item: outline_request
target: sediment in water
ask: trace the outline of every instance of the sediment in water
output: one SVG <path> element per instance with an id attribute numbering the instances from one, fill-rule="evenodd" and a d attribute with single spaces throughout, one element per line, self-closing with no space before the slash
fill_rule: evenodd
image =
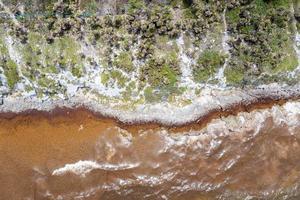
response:
<path id="1" fill-rule="evenodd" d="M 290 198 L 300 196 L 299 184 L 300 176 L 298 167 L 300 147 L 300 117 L 300 105 L 299 101 L 285 103 L 281 106 L 275 105 L 269 108 L 239 113 L 235 116 L 224 117 L 212 120 L 201 130 L 191 129 L 186 125 L 187 130 L 179 129 L 175 130 L 162 127 L 146 125 L 133 125 L 123 128 L 123 124 L 118 124 L 116 120 L 101 118 L 87 110 L 82 109 L 74 110 L 56 110 L 51 114 L 46 112 L 24 113 L 20 115 L 0 118 L 0 191 L 3 198 L 8 199 L 21 199 L 25 197 L 32 199 L 121 199 L 179 199 L 245 199 L 253 196 L 264 199 L 280 198 L 284 196 Z"/>

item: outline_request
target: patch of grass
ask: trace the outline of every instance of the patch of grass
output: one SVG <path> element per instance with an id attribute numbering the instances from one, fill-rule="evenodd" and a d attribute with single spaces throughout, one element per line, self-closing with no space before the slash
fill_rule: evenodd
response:
<path id="1" fill-rule="evenodd" d="M 0 34 L 0 57 L 2 57 L 6 55 L 8 55 L 8 50 L 4 41 L 4 35 Z"/>
<path id="2" fill-rule="evenodd" d="M 230 49 L 233 50 L 231 62 L 232 66 L 230 66 L 224 71 L 228 82 L 232 84 L 238 84 L 242 82 L 245 84 L 255 84 L 256 80 L 253 80 L 268 74 L 270 78 L 265 78 L 260 80 L 275 81 L 286 81 L 278 76 L 284 76 L 288 71 L 292 71 L 296 67 L 298 62 L 293 47 L 293 37 L 291 31 L 292 29 L 290 21 L 290 17 L 291 13 L 290 8 L 292 1 L 286 0 L 256 0 L 252 1 L 248 1 L 241 5 L 228 11 L 226 15 L 228 26 L 231 30 L 232 44 L 235 44 L 235 48 Z M 243 43 L 233 41 L 238 41 L 242 38 Z M 253 66 L 256 66 L 254 70 Z"/>
<path id="3" fill-rule="evenodd" d="M 39 78 L 38 81 L 39 86 L 46 88 L 50 86 L 48 85 L 50 85 L 52 81 L 46 77 L 43 76 Z"/>
<path id="4" fill-rule="evenodd" d="M 168 0 L 168 2 L 172 7 L 179 6 L 183 5 L 184 1 L 180 0 Z"/>
<path id="5" fill-rule="evenodd" d="M 290 55 L 286 57 L 285 57 L 276 67 L 274 71 L 278 73 L 279 72 L 286 72 L 294 70 L 298 65 L 298 60 L 296 55 Z"/>
<path id="6" fill-rule="evenodd" d="M 276 7 L 280 7 L 289 8 L 290 6 L 291 1 L 289 0 L 272 0 L 271 3 Z"/>
<path id="7" fill-rule="evenodd" d="M 121 69 L 127 72 L 131 72 L 134 68 L 132 60 L 132 57 L 130 53 L 128 52 L 121 52 L 114 61 L 113 64 L 120 69 Z"/>
<path id="8" fill-rule="evenodd" d="M 17 65 L 13 60 L 9 59 L 4 66 L 4 75 L 6 76 L 8 85 L 10 89 L 13 89 L 15 85 L 20 79 L 17 69 Z"/>
<path id="9" fill-rule="evenodd" d="M 201 82 L 205 81 L 211 77 L 211 76 L 217 72 L 218 68 L 222 67 L 222 65 L 224 65 L 225 60 L 225 56 L 216 51 L 210 50 L 205 50 L 200 56 L 197 61 L 197 65 L 196 68 L 194 68 L 193 72 L 195 81 Z"/>
<path id="10" fill-rule="evenodd" d="M 283 72 L 283 73 L 294 70 L 298 65 L 298 59 L 291 40 L 288 36 L 287 34 L 281 33 L 276 35 L 277 37 L 272 38 L 270 46 L 272 48 L 273 54 L 277 56 L 278 57 L 274 58 L 270 56 L 266 56 L 264 59 L 263 65 L 262 67 L 265 72 L 273 74 L 277 74 Z"/>
<path id="11" fill-rule="evenodd" d="M 61 53 L 62 57 L 62 64 L 66 65 L 67 66 L 71 64 L 75 65 L 81 63 L 81 60 L 79 54 L 79 45 L 74 39 L 70 37 L 65 36 L 61 38 L 56 42 L 58 43 L 57 45 Z"/>
<path id="12" fill-rule="evenodd" d="M 56 83 L 56 81 L 50 78 L 45 75 L 42 75 L 42 76 L 38 78 L 37 82 L 39 85 L 40 86 L 38 90 L 38 96 L 48 95 L 53 96 L 56 94 L 57 94 L 58 90 L 60 89 Z"/>
<path id="13" fill-rule="evenodd" d="M 178 79 L 178 75 L 174 69 L 174 63 L 169 60 L 161 59 L 163 60 L 157 60 L 153 59 L 149 60 L 146 64 L 142 69 L 142 74 L 147 77 L 147 82 L 151 84 L 153 88 L 161 88 L 167 86 L 172 86 L 176 85 Z"/>
<path id="14" fill-rule="evenodd" d="M 269 7 L 267 1 L 263 0 L 255 0 L 254 3 L 256 12 L 260 13 L 261 14 L 265 14 Z"/>
<path id="15" fill-rule="evenodd" d="M 227 67 L 225 70 L 224 74 L 226 78 L 226 81 L 230 84 L 237 85 L 235 84 L 240 84 L 244 78 L 244 72 L 243 68 L 239 67 L 234 67 L 230 66 L 232 67 Z"/>
<path id="16" fill-rule="evenodd" d="M 124 77 L 120 71 L 115 70 L 110 73 L 112 79 L 116 81 L 119 86 L 123 88 L 123 86 L 124 88 L 128 80 L 126 77 Z"/>
<path id="17" fill-rule="evenodd" d="M 158 37 L 157 35 L 156 41 L 160 48 L 161 47 L 167 45 L 167 43 L 169 40 L 168 36 L 166 35 L 159 35 Z"/>
<path id="18" fill-rule="evenodd" d="M 38 65 L 41 63 L 43 55 L 42 54 L 42 46 L 43 48 L 45 44 L 43 43 L 44 39 L 43 36 L 37 33 L 33 33 L 33 32 L 28 35 L 28 43 L 24 45 L 19 48 L 21 51 L 22 57 L 28 67 L 29 67 L 35 70 L 37 70 L 42 67 Z"/>
<path id="19" fill-rule="evenodd" d="M 97 11 L 97 6 L 98 6 L 96 1 L 94 0 L 89 0 L 89 2 L 86 2 L 84 6 L 85 6 L 85 12 L 87 16 L 89 16 L 95 14 Z"/>
<path id="20" fill-rule="evenodd" d="M 195 18 L 195 14 L 193 13 L 192 9 L 188 8 L 184 9 L 183 10 L 183 17 L 186 19 L 194 19 Z"/>
<path id="21" fill-rule="evenodd" d="M 57 70 L 56 66 L 52 65 L 53 66 L 47 66 L 47 70 L 48 68 L 47 72 L 50 73 L 58 74 L 58 68 Z"/>
<path id="22" fill-rule="evenodd" d="M 82 75 L 82 69 L 77 65 L 76 65 L 72 67 L 71 71 L 72 75 L 78 78 L 80 78 Z"/>
<path id="23" fill-rule="evenodd" d="M 177 80 L 177 76 L 175 72 L 172 68 L 167 65 L 164 65 L 162 68 L 161 73 L 165 80 L 166 81 L 164 81 L 166 85 L 169 85 L 174 86 L 176 84 Z"/>
<path id="24" fill-rule="evenodd" d="M 129 7 L 128 8 L 128 13 L 131 14 L 132 14 L 138 10 L 140 10 L 144 8 L 145 8 L 145 4 L 143 0 L 129 0 L 128 3 Z"/>
<path id="25" fill-rule="evenodd" d="M 105 73 L 102 73 L 101 76 L 101 82 L 103 85 L 107 85 L 108 82 L 110 78 L 109 74 Z"/>
<path id="26" fill-rule="evenodd" d="M 145 101 L 149 103 L 151 103 L 159 101 L 161 97 L 155 93 L 154 94 L 154 89 L 151 87 L 147 87 L 146 89 L 145 87 L 144 93 Z"/>
<path id="27" fill-rule="evenodd" d="M 144 95 L 147 102 L 162 101 L 166 100 L 172 95 L 178 94 L 181 92 L 177 85 L 178 81 L 178 77 L 179 73 L 176 69 L 176 63 L 170 61 L 173 59 L 171 59 L 154 57 L 149 60 L 142 68 L 142 72 L 141 73 L 143 77 L 142 81 L 139 83 L 145 83 L 145 82 L 149 83 L 152 87 L 147 87 L 144 91 Z"/>
<path id="28" fill-rule="evenodd" d="M 126 87 L 125 91 L 123 92 L 122 93 L 123 101 L 130 101 L 133 95 L 133 90 L 134 90 L 136 86 L 136 82 L 135 81 L 131 81 Z"/>
<path id="29" fill-rule="evenodd" d="M 238 22 L 240 18 L 239 16 L 240 12 L 240 8 L 235 8 L 231 10 L 226 13 L 227 17 L 227 20 L 231 23 L 236 23 Z"/>
<path id="30" fill-rule="evenodd" d="M 45 43 L 44 44 L 44 39 L 43 35 L 39 34 L 40 33 L 30 32 L 28 35 L 28 43 L 34 52 L 36 52 L 40 50 L 40 47 L 44 45 Z"/>

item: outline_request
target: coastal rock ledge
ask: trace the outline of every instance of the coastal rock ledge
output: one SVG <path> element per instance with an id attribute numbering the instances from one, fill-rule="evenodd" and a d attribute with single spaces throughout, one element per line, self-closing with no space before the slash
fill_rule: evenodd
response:
<path id="1" fill-rule="evenodd" d="M 124 123 L 141 123 L 152 122 L 167 125 L 181 125 L 194 122 L 203 123 L 209 119 L 284 103 L 288 101 L 298 101 L 300 96 L 300 24 L 300 0 L 278 0 L 274 1 L 256 0 L 203 1 L 199 0 L 157 0 L 153 1 L 135 0 L 122 1 L 118 0 L 109 1 L 103 0 L 73 0 L 43 1 L 39 0 L 23 1 L 0 0 L 0 111 L 2 117 L 39 111 L 51 111 L 57 108 L 64 109 L 74 109 L 82 107 L 100 115 L 117 119 Z"/>

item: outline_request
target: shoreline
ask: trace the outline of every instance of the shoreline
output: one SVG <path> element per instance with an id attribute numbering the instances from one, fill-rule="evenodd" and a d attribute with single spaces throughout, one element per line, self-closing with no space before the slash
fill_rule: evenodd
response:
<path id="1" fill-rule="evenodd" d="M 136 126 L 148 127 L 163 127 L 177 131 L 188 128 L 202 129 L 203 128 L 214 119 L 224 117 L 231 115 L 236 115 L 241 112 L 250 112 L 254 110 L 271 108 L 276 105 L 282 105 L 290 101 L 296 101 L 300 99 L 300 90 L 298 86 L 287 88 L 265 88 L 248 91 L 239 91 L 231 92 L 230 96 L 226 90 L 227 95 L 214 96 L 215 99 L 223 99 L 222 105 L 219 101 L 211 102 L 206 102 L 206 104 L 198 104 L 191 105 L 189 109 L 178 108 L 174 115 L 168 117 L 164 112 L 157 116 L 155 112 L 151 113 L 151 109 L 148 110 L 148 113 L 139 113 L 139 111 L 118 111 L 90 101 L 82 101 L 80 104 L 80 98 L 74 101 L 49 102 L 39 104 L 39 102 L 31 103 L 25 100 L 12 99 L 12 101 L 8 102 L 4 101 L 4 104 L 0 108 L 0 119 L 5 119 L 9 120 L 19 116 L 31 116 L 29 115 L 40 116 L 50 119 L 58 116 L 67 117 L 79 112 L 84 112 L 98 119 L 106 119 L 113 122 L 126 129 L 130 129 Z M 177 121 L 173 118 L 180 115 L 181 110 L 183 111 L 181 116 Z M 15 105 L 23 105 L 17 108 Z M 190 111 L 190 117 L 188 111 Z"/>
<path id="2" fill-rule="evenodd" d="M 188 181 L 188 186 L 202 179 L 207 173 L 216 174 L 222 170 L 224 178 L 207 179 L 207 183 L 217 185 L 234 174 L 239 175 L 234 177 L 241 182 L 221 186 L 225 189 L 230 188 L 233 193 L 244 189 L 244 185 L 247 185 L 247 191 L 256 190 L 264 198 L 264 191 L 268 191 L 274 179 L 266 179 L 265 172 L 275 168 L 270 177 L 276 177 L 275 181 L 279 182 L 278 187 L 282 188 L 280 183 L 290 183 L 290 179 L 281 178 L 283 173 L 287 177 L 294 177 L 295 175 L 292 170 L 286 170 L 294 167 L 300 160 L 293 155 L 300 155 L 299 137 L 300 101 L 287 103 L 282 106 L 274 106 L 270 109 L 256 110 L 214 120 L 201 130 L 192 130 L 185 126 L 186 130 L 175 132 L 170 129 L 163 128 L 147 129 L 143 126 L 132 126 L 127 129 L 120 127 L 112 120 L 96 118 L 82 109 L 70 111 L 57 109 L 50 113 L 44 112 L 48 119 L 29 112 L 25 117 L 18 116 L 7 120 L 0 119 L 1 150 L 2 167 L 7 175 L 3 175 L 5 185 L 2 192 L 7 200 L 11 194 L 17 194 L 19 199 L 26 196 L 40 197 L 35 194 L 40 194 L 42 200 L 49 193 L 56 199 L 60 194 L 65 199 L 73 199 L 91 188 L 87 183 L 100 185 L 97 191 L 108 193 L 117 191 L 131 189 L 138 191 L 139 186 L 153 186 L 153 192 L 157 187 L 164 186 L 165 191 L 169 191 L 173 188 L 180 193 L 187 186 L 175 187 L 179 176 L 169 176 L 168 171 L 185 177 Z M 261 167 L 250 177 L 261 177 L 261 181 L 266 181 L 266 189 L 257 185 L 257 179 L 239 179 L 251 173 L 256 165 Z M 114 185 L 113 190 L 106 189 L 106 185 Z M 185 172 L 196 172 L 198 176 L 193 176 Z M 284 188 L 292 187 L 291 183 L 284 186 Z M 279 164 L 285 165 L 280 168 L 276 168 Z M 157 176 L 157 174 L 168 174 L 163 176 Z"/>

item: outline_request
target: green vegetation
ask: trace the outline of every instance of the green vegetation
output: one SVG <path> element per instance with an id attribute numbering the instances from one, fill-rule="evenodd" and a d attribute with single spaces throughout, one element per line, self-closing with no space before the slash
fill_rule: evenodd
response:
<path id="1" fill-rule="evenodd" d="M 223 66 L 225 61 L 225 57 L 223 55 L 216 51 L 210 50 L 205 50 L 200 56 L 197 61 L 197 64 L 193 71 L 194 77 L 194 78 L 197 82 L 201 82 L 206 81 L 213 75 L 216 73 L 219 68 Z"/>
<path id="2" fill-rule="evenodd" d="M 101 76 L 101 83 L 105 85 L 107 85 L 108 81 L 109 81 L 110 77 L 108 73 L 102 73 Z"/>
<path id="3" fill-rule="evenodd" d="M 128 78 L 125 77 L 121 72 L 117 70 L 113 70 L 110 74 L 112 79 L 117 82 L 118 86 L 122 88 L 124 88 L 127 82 L 128 82 Z"/>
<path id="4" fill-rule="evenodd" d="M 229 66 L 225 69 L 224 74 L 226 78 L 227 83 L 238 86 L 239 85 L 241 84 L 242 80 L 243 80 L 245 75 L 244 72 L 245 71 L 243 67 L 239 66 L 234 66 L 236 67 L 230 66 Z"/>
<path id="5" fill-rule="evenodd" d="M 85 3 L 86 13 L 87 16 L 89 16 L 95 13 L 96 13 L 97 9 L 97 2 L 94 0 L 89 0 L 89 1 Z"/>
<path id="6" fill-rule="evenodd" d="M 133 81 L 131 81 L 126 87 L 124 92 L 122 93 L 123 101 L 129 101 L 131 100 L 133 95 L 133 91 L 136 87 L 136 83 Z"/>
<path id="7" fill-rule="evenodd" d="M 178 82 L 180 73 L 178 63 L 178 57 L 175 57 L 171 52 L 171 55 L 160 57 L 155 57 L 155 56 L 148 60 L 148 62 L 142 67 L 140 80 L 142 84 L 147 82 L 152 87 L 146 87 L 144 91 L 145 100 L 148 102 L 152 102 L 164 99 L 168 99 L 172 95 L 181 93 L 180 89 L 177 84 Z"/>
<path id="8" fill-rule="evenodd" d="M 4 35 L 1 35 L 0 33 L 0 58 L 2 59 L 6 56 L 8 55 L 8 51 L 6 45 L 4 41 Z"/>
<path id="9" fill-rule="evenodd" d="M 79 54 L 79 45 L 73 38 L 64 36 L 65 37 L 60 38 L 54 42 L 54 50 L 58 50 L 59 53 L 62 59 L 61 62 L 61 66 L 63 67 L 67 67 L 71 65 L 81 65 L 81 58 Z"/>
<path id="10" fill-rule="evenodd" d="M 261 74 L 269 74 L 273 77 L 278 76 L 278 79 L 285 81 L 281 78 L 281 74 L 291 71 L 297 67 L 297 57 L 293 48 L 293 35 L 290 30 L 292 30 L 291 24 L 290 1 L 286 0 L 276 0 L 272 1 L 258 0 L 250 1 L 242 5 L 229 9 L 226 15 L 227 22 L 231 32 L 232 41 L 230 41 L 230 45 L 236 47 L 232 49 L 234 57 L 231 60 L 231 65 L 226 71 L 227 80 L 231 83 L 238 83 L 242 80 L 248 83 L 254 84 L 255 79 Z M 252 67 L 256 65 L 256 69 Z M 244 77 L 242 78 L 242 73 Z"/>
<path id="11" fill-rule="evenodd" d="M 176 69 L 178 67 L 176 61 L 172 60 L 168 60 L 161 58 L 152 58 L 143 66 L 142 71 L 141 78 L 146 78 L 148 83 L 152 85 L 153 87 L 158 88 L 168 85 L 169 86 L 175 86 L 175 83 L 176 85 L 178 79 L 178 75 L 179 75 Z"/>
<path id="12" fill-rule="evenodd" d="M 77 65 L 73 67 L 72 66 L 71 71 L 72 75 L 78 78 L 80 78 L 82 75 L 82 68 L 81 70 L 80 66 Z"/>
<path id="13" fill-rule="evenodd" d="M 161 97 L 157 94 L 152 87 L 148 87 L 144 89 L 144 93 L 145 101 L 149 103 L 157 102 L 159 101 Z"/>
<path id="14" fill-rule="evenodd" d="M 37 82 L 39 86 L 39 88 L 37 88 L 37 94 L 40 98 L 41 97 L 45 95 L 53 96 L 59 92 L 57 91 L 63 91 L 63 88 L 57 84 L 55 80 L 52 79 L 52 78 L 45 75 L 41 75 L 37 80 Z"/>
<path id="15" fill-rule="evenodd" d="M 199 83 L 215 83 L 219 80 L 211 79 L 224 64 L 226 58 L 222 47 L 222 39 L 225 21 L 222 15 L 225 11 L 230 54 L 227 66 L 224 73 L 228 84 L 238 87 L 255 85 L 258 79 L 262 84 L 280 81 L 285 84 L 288 80 L 283 76 L 297 67 L 298 61 L 293 45 L 294 34 L 292 25 L 291 1 L 287 0 L 220 1 L 180 0 L 152 1 L 137 0 L 121 1 L 112 10 L 117 14 L 107 15 L 96 15 L 95 12 L 102 11 L 97 0 L 84 0 L 79 8 L 73 1 L 63 1 L 54 5 L 53 0 L 47 9 L 49 15 L 41 16 L 28 20 L 25 15 L 18 18 L 24 30 L 17 29 L 11 22 L 3 22 L 8 31 L 0 31 L 0 66 L 5 74 L 9 83 L 9 87 L 13 88 L 20 78 L 10 48 L 6 43 L 7 32 L 13 39 L 13 49 L 17 51 L 22 61 L 21 73 L 42 88 L 39 92 L 44 93 L 55 93 L 54 89 L 59 87 L 56 81 L 50 78 L 56 74 L 68 71 L 78 78 L 85 75 L 85 66 L 93 66 L 98 69 L 102 67 L 104 71 L 101 75 L 101 83 L 109 87 L 115 84 L 124 89 L 122 96 L 124 101 L 129 101 L 132 96 L 143 95 L 139 92 L 144 91 L 145 101 L 151 102 L 176 99 L 175 96 L 183 92 L 179 85 L 181 73 L 180 67 L 185 63 L 180 56 L 184 55 L 191 59 L 194 80 Z M 137 82 L 130 82 L 131 72 L 141 69 Z M 86 44 L 93 52 L 83 52 Z M 133 61 L 140 64 L 136 70 Z M 178 39 L 183 36 L 184 45 Z M 26 6 L 25 12 L 32 9 Z"/>
<path id="16" fill-rule="evenodd" d="M 231 23 L 236 23 L 238 22 L 240 18 L 239 16 L 240 12 L 240 8 L 237 7 L 237 8 L 232 9 L 227 12 L 227 20 Z"/>
<path id="17" fill-rule="evenodd" d="M 121 52 L 117 57 L 114 62 L 113 64 L 118 68 L 123 70 L 127 72 L 131 72 L 134 68 L 132 61 L 132 57 L 131 52 Z"/>
<path id="18" fill-rule="evenodd" d="M 176 73 L 175 72 L 170 66 L 166 65 L 164 65 L 161 70 L 160 73 L 162 75 L 163 79 L 163 83 L 167 85 L 174 86 L 175 86 L 176 83 L 178 78 L 177 77 Z"/>
<path id="19" fill-rule="evenodd" d="M 10 89 L 13 89 L 15 85 L 20 79 L 17 69 L 17 64 L 12 60 L 10 59 L 5 63 L 4 68 L 4 75 L 6 76 L 8 85 Z"/>
<path id="20" fill-rule="evenodd" d="M 43 69 L 42 63 L 41 61 L 43 60 L 42 49 L 44 46 L 44 40 L 43 36 L 37 33 L 30 33 L 28 36 L 28 43 L 23 45 L 24 46 L 20 46 L 21 54 L 23 60 L 26 64 L 29 69 L 30 67 L 30 72 L 28 73 L 25 72 L 24 75 L 28 77 L 28 78 L 32 80 L 36 78 L 35 75 L 36 74 L 42 69 Z"/>
<path id="21" fill-rule="evenodd" d="M 40 34 L 35 32 L 31 32 L 28 36 L 28 43 L 21 46 L 20 47 L 22 59 L 27 66 L 31 72 L 24 72 L 24 75 L 28 77 L 29 79 L 34 80 L 40 77 L 36 77 L 36 74 L 40 76 L 44 74 L 51 73 L 57 74 L 59 71 L 57 67 L 58 66 L 65 69 L 69 69 L 74 76 L 78 77 L 82 77 L 82 59 L 79 53 L 79 45 L 73 38 L 65 36 L 55 40 L 52 44 L 48 44 L 44 36 Z"/>
<path id="22" fill-rule="evenodd" d="M 128 3 L 129 5 L 128 10 L 129 14 L 132 14 L 138 10 L 140 10 L 145 7 L 144 1 L 142 0 L 129 0 Z"/>

